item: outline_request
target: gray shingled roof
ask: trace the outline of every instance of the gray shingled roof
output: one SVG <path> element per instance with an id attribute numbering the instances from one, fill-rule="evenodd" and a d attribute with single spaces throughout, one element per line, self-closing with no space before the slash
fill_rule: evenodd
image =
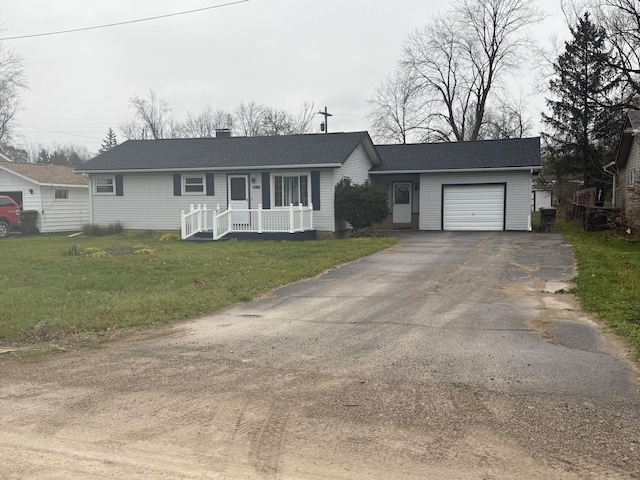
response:
<path id="1" fill-rule="evenodd" d="M 291 166 L 338 166 L 344 163 L 353 151 L 362 143 L 376 156 L 371 140 L 367 132 L 313 134 L 282 136 L 213 138 L 197 139 L 129 140 L 99 155 L 76 169 L 82 172 L 109 171 L 208 169 L 234 169 L 252 167 Z"/>
<path id="2" fill-rule="evenodd" d="M 540 138 L 534 138 L 441 143 L 400 145 L 380 145 L 376 146 L 383 163 L 373 168 L 371 173 L 408 172 L 425 172 L 432 171 L 455 170 L 496 169 L 534 167 L 541 167 Z"/>

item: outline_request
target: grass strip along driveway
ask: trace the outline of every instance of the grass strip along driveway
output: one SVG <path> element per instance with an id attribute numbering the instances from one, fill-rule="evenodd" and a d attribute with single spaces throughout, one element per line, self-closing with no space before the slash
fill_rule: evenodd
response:
<path id="1" fill-rule="evenodd" d="M 49 341 L 84 333 L 99 333 L 116 329 L 139 327 L 203 315 L 255 297 L 279 286 L 316 275 L 328 269 L 387 248 L 395 243 L 394 238 L 361 238 L 327 241 L 289 242 L 244 242 L 234 241 L 197 244 L 177 240 L 174 235 L 137 234 L 125 233 L 117 236 L 68 238 L 64 235 L 17 237 L 2 240 L 3 267 L 0 276 L 0 343 Z"/>
<path id="2" fill-rule="evenodd" d="M 636 358 L 640 359 L 640 243 L 631 241 L 622 234 L 618 235 L 609 231 L 601 232 L 584 232 L 579 225 L 563 223 L 557 226 L 572 245 L 578 266 L 578 275 L 575 280 L 576 286 L 575 292 L 578 296 L 584 309 L 596 313 L 616 333 L 626 338 L 635 347 Z"/>

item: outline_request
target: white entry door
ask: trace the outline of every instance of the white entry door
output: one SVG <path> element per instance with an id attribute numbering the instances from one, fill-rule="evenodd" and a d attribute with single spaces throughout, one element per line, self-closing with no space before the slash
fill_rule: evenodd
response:
<path id="1" fill-rule="evenodd" d="M 248 187 L 249 183 L 249 179 L 247 175 L 228 175 L 228 205 L 234 210 L 249 210 L 249 191 Z M 232 221 L 234 225 L 247 224 L 249 223 L 249 212 L 235 212 Z"/>
<path id="2" fill-rule="evenodd" d="M 393 190 L 392 195 L 393 202 L 392 209 L 392 220 L 394 224 L 407 224 L 412 222 L 412 182 L 394 182 L 392 185 Z"/>

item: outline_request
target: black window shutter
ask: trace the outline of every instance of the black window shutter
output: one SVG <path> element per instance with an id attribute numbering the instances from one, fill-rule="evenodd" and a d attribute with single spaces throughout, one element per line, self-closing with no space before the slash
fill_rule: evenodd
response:
<path id="1" fill-rule="evenodd" d="M 262 207 L 265 209 L 270 209 L 270 172 L 262 172 Z"/>
<path id="2" fill-rule="evenodd" d="M 313 206 L 313 210 L 320 210 L 320 171 L 311 171 L 311 199 Z"/>
<path id="3" fill-rule="evenodd" d="M 213 173 L 208 173 L 205 175 L 206 185 L 206 195 L 209 196 L 213 196 L 214 194 L 214 177 Z"/>
<path id="4" fill-rule="evenodd" d="M 181 189 L 182 191 L 181 182 L 181 174 L 174 174 L 173 176 L 174 196 L 181 196 Z"/>
<path id="5" fill-rule="evenodd" d="M 123 175 L 115 175 L 115 190 L 116 196 L 123 196 Z"/>

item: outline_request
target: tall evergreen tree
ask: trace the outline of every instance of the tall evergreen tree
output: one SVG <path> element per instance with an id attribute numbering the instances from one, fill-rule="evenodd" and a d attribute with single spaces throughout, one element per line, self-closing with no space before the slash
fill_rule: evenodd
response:
<path id="1" fill-rule="evenodd" d="M 555 74 L 548 87 L 554 98 L 546 99 L 551 114 L 543 114 L 543 121 L 549 129 L 542 135 L 546 142 L 546 156 L 549 173 L 559 181 L 581 181 L 587 187 L 604 187 L 608 179 L 602 168 L 609 160 L 620 123 L 620 113 L 613 110 L 610 106 L 615 103 L 618 81 L 607 48 L 605 30 L 593 23 L 587 12 L 571 29 L 572 39 L 565 43 L 565 50 L 553 65 Z"/>
<path id="2" fill-rule="evenodd" d="M 116 135 L 111 128 L 109 128 L 107 134 L 107 135 L 98 151 L 98 154 L 104 153 L 118 144 L 117 140 Z"/>

